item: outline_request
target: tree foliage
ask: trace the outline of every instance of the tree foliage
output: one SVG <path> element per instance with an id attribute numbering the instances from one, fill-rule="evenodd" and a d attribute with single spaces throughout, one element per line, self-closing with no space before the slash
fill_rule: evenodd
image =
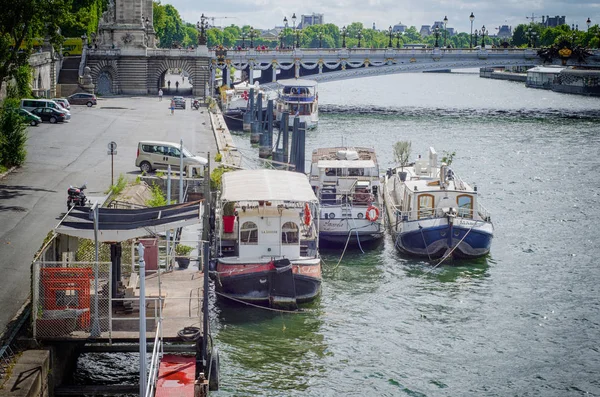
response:
<path id="1" fill-rule="evenodd" d="M 26 148 L 27 136 L 26 127 L 21 116 L 18 113 L 19 106 L 20 102 L 17 98 L 17 89 L 10 84 L 7 88 L 8 97 L 4 100 L 2 109 L 0 115 L 0 160 L 2 165 L 7 167 L 18 166 L 22 165 L 25 161 L 26 157 Z"/>

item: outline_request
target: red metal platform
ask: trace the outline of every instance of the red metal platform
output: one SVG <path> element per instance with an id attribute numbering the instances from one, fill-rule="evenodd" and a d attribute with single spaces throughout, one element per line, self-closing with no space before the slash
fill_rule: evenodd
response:
<path id="1" fill-rule="evenodd" d="M 193 397 L 194 393 L 195 371 L 195 356 L 164 355 L 159 366 L 159 371 L 156 388 L 155 397 Z"/>

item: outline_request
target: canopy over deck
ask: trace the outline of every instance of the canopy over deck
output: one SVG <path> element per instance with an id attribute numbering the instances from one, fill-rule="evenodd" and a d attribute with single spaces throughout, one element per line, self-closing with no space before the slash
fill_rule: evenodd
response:
<path id="1" fill-rule="evenodd" d="M 371 160 L 321 160 L 317 163 L 319 168 L 374 168 L 376 167 L 375 163 Z"/>
<path id="2" fill-rule="evenodd" d="M 119 242 L 164 232 L 168 230 L 199 223 L 201 222 L 201 210 L 202 200 L 186 203 L 160 207 L 137 209 L 120 209 L 98 208 L 98 240 L 102 242 Z M 95 239 L 93 214 L 90 207 L 74 207 L 55 229 L 56 233 L 87 239 Z"/>
<path id="3" fill-rule="evenodd" d="M 312 80 L 302 79 L 286 79 L 282 80 L 278 80 L 277 83 L 283 86 L 300 87 L 314 87 L 318 85 L 317 81 Z"/>
<path id="4" fill-rule="evenodd" d="M 302 202 L 316 202 L 317 199 L 305 175 L 300 173 L 280 170 L 265 170 L 242 170 L 223 174 L 222 181 L 222 191 L 221 200 L 226 201 L 256 201 L 260 200 L 279 201 Z"/>

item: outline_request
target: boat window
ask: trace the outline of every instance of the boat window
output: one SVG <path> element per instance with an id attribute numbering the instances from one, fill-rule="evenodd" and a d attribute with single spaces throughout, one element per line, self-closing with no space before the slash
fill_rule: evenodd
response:
<path id="1" fill-rule="evenodd" d="M 258 244 L 258 230 L 257 225 L 253 222 L 248 221 L 243 223 L 240 232 L 240 244 L 248 245 L 253 244 Z"/>
<path id="2" fill-rule="evenodd" d="M 468 218 L 472 218 L 473 202 L 473 197 L 470 195 L 460 195 L 457 197 L 458 213 L 458 217 Z"/>
<path id="3" fill-rule="evenodd" d="M 418 196 L 418 219 L 432 217 L 434 213 L 434 196 L 429 194 L 423 194 Z"/>
<path id="4" fill-rule="evenodd" d="M 282 227 L 282 244 L 297 244 L 299 236 L 299 229 L 297 224 L 293 222 L 285 222 Z"/>

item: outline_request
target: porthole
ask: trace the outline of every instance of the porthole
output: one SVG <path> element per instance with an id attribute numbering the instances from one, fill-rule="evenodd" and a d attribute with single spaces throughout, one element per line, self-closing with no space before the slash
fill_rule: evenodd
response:
<path id="1" fill-rule="evenodd" d="M 362 213 L 358 213 L 357 216 L 358 219 L 362 219 L 364 218 L 364 214 Z"/>
<path id="2" fill-rule="evenodd" d="M 331 212 L 330 214 L 329 212 L 329 219 L 334 219 L 335 217 L 335 213 Z"/>

